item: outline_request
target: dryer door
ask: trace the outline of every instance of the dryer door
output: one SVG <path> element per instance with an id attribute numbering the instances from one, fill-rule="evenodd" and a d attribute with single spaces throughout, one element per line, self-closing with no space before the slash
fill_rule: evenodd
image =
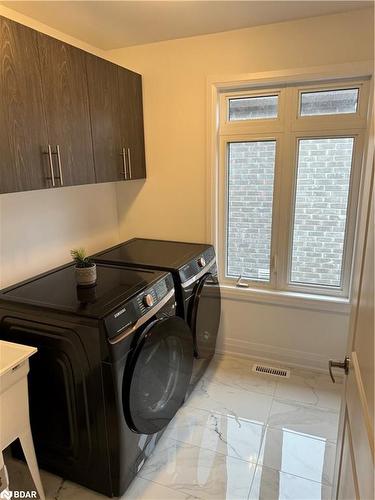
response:
<path id="1" fill-rule="evenodd" d="M 141 335 L 133 352 L 124 373 L 123 388 L 123 405 L 125 417 L 130 428 L 139 434 L 153 434 L 164 428 L 173 417 L 183 402 L 187 392 L 192 372 L 193 350 L 191 331 L 185 321 L 178 317 L 174 316 L 166 319 L 157 320 L 147 326 Z"/>
<path id="2" fill-rule="evenodd" d="M 195 353 L 196 357 L 205 359 L 210 358 L 214 355 L 221 313 L 221 297 L 219 284 L 216 274 L 207 273 L 199 282 L 189 304 L 191 304 L 189 322 L 193 334 Z"/>

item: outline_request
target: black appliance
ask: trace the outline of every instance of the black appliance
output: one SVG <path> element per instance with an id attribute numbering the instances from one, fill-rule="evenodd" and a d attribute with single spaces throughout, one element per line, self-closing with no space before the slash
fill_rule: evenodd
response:
<path id="1" fill-rule="evenodd" d="M 167 271 L 172 273 L 176 291 L 178 315 L 186 320 L 192 331 L 194 343 L 195 364 L 194 362 L 190 392 L 204 372 L 214 354 L 221 313 L 221 299 L 216 262 L 215 251 L 212 245 L 139 238 L 135 238 L 101 252 L 91 257 L 97 262 L 103 262 L 122 265 Z"/>
<path id="2" fill-rule="evenodd" d="M 184 401 L 192 374 L 193 345 L 190 329 L 184 321 L 176 315 L 174 286 L 171 274 L 157 271 L 133 269 L 97 264 L 98 281 L 96 286 L 89 288 L 76 288 L 73 265 L 65 266 L 2 291 L 0 295 L 0 330 L 2 339 L 38 347 L 38 352 L 30 360 L 29 389 L 31 426 L 39 464 L 42 468 L 110 496 L 121 496 L 154 447 L 163 430 Z"/>

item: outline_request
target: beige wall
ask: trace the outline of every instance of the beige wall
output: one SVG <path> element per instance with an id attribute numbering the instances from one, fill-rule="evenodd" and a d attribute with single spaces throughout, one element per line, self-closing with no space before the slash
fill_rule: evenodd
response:
<path id="1" fill-rule="evenodd" d="M 206 92 L 208 76 L 246 73 L 335 64 L 372 59 L 373 35 L 372 27 L 373 19 L 372 11 L 363 10 L 344 14 L 313 18 L 217 34 L 151 44 L 108 52 L 109 59 L 143 73 L 146 145 L 148 176 L 146 183 L 117 184 L 120 231 L 122 240 L 136 235 L 194 241 L 207 241 L 206 214 Z M 325 368 L 328 357 L 340 358 L 344 355 L 348 329 L 348 315 L 343 314 L 233 300 L 228 298 L 223 300 L 223 311 L 218 349 Z"/>
<path id="2" fill-rule="evenodd" d="M 70 260 L 69 249 L 82 245 L 92 252 L 118 242 L 118 226 L 115 184 L 103 184 L 99 185 L 83 186 L 0 195 L 0 288 L 1 288 Z M 102 56 L 103 52 L 96 49 L 0 5 L 0 14 L 45 33 Z"/>
<path id="3" fill-rule="evenodd" d="M 70 260 L 70 249 L 82 246 L 91 253 L 118 242 L 117 210 L 114 185 L 109 184 L 99 184 L 37 191 L 14 194 L 0 195 L 0 226 L 1 288 L 52 268 Z"/>

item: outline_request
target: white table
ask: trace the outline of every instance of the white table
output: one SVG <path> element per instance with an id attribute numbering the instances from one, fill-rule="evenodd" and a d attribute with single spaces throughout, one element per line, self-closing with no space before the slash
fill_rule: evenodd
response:
<path id="1" fill-rule="evenodd" d="M 31 475 L 40 498 L 44 500 L 45 497 L 41 481 L 34 448 L 30 425 L 28 395 L 27 375 L 29 371 L 29 363 L 28 359 L 37 352 L 37 348 L 0 340 L 0 443 L 1 449 L 0 465 L 3 464 L 2 451 L 15 440 L 19 438 Z"/>

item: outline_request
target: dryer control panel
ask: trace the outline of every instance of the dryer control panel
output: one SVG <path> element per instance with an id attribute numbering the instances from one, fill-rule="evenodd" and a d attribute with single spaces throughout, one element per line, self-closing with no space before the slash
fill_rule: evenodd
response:
<path id="1" fill-rule="evenodd" d="M 193 280 L 203 272 L 206 268 L 209 269 L 215 261 L 215 252 L 213 247 L 209 247 L 208 249 L 201 254 L 198 254 L 194 259 L 190 261 L 182 267 L 179 271 L 181 282 L 183 284 L 188 281 Z"/>
<path id="2" fill-rule="evenodd" d="M 132 298 L 121 305 L 104 320 L 108 337 L 111 338 L 121 334 L 127 328 L 136 323 L 139 319 L 153 311 L 162 301 L 174 291 L 173 279 L 171 274 L 167 273 L 164 277 Z"/>

